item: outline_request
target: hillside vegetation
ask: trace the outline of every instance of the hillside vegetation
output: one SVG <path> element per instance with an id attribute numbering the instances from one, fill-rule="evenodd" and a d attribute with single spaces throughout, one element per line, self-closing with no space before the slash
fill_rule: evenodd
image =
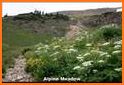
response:
<path id="1" fill-rule="evenodd" d="M 3 29 L 2 28 L 3 36 L 2 34 L 3 38 L 3 57 L 3 73 L 5 73 L 7 68 L 10 67 L 12 67 L 14 62 L 14 58 L 21 54 L 21 52 L 24 48 L 29 47 L 36 44 L 40 42 L 45 43 L 50 43 L 51 41 L 52 36 L 63 36 L 65 33 L 67 29 L 65 28 L 69 25 L 67 24 L 68 20 L 66 18 L 68 18 L 66 15 L 65 18 L 66 20 L 65 20 L 62 18 L 61 17 L 64 17 L 64 15 L 58 14 L 54 15 L 48 14 L 43 14 L 39 16 L 39 12 L 37 11 L 33 12 L 35 13 L 23 14 L 22 14 L 15 16 L 5 16 L 3 19 L 3 25 L 2 23 Z M 27 15 L 31 15 L 29 16 L 27 18 Z M 60 17 L 60 21 L 59 18 L 59 16 Z M 48 18 L 50 19 L 45 19 Z M 11 62 L 8 62 L 9 61 Z"/>
<path id="2" fill-rule="evenodd" d="M 84 82 L 121 82 L 121 64 L 122 60 L 121 59 L 122 53 L 121 49 L 122 45 L 121 34 L 121 29 L 119 28 L 110 27 L 108 28 L 96 29 L 92 31 L 87 30 L 83 30 L 74 40 L 70 41 L 68 41 L 64 38 L 54 38 L 50 44 L 44 44 L 40 43 L 36 45 L 29 51 L 25 53 L 25 56 L 27 60 L 27 69 L 26 67 L 27 72 L 31 72 L 34 77 L 35 77 L 36 81 L 43 81 L 44 77 L 62 77 L 69 78 L 73 77 L 82 79 L 79 81 Z"/>
<path id="3" fill-rule="evenodd" d="M 3 47 L 3 78 L 6 73 L 6 70 L 14 65 L 14 59 L 18 57 L 19 55 L 23 55 L 26 59 L 26 69 L 25 67 L 26 72 L 31 73 L 35 80 L 33 81 L 42 82 L 44 78 L 45 77 L 62 77 L 69 78 L 73 77 L 76 78 L 80 78 L 80 82 L 121 82 L 122 78 L 122 41 L 121 16 L 122 16 L 121 12 L 110 12 L 104 13 L 104 12 L 97 14 L 93 15 L 81 16 L 76 15 L 78 16 L 72 14 L 72 16 L 64 14 L 59 12 L 55 13 L 46 13 L 35 10 L 34 12 L 29 13 L 25 14 L 21 14 L 14 16 L 8 16 L 6 15 L 3 19 L 3 30 L 2 28 L 3 36 L 3 44 L 2 49 Z M 75 33 L 75 35 L 70 38 L 67 34 L 70 32 L 71 33 Z M 59 81 L 62 82 L 78 82 L 76 81 Z"/>

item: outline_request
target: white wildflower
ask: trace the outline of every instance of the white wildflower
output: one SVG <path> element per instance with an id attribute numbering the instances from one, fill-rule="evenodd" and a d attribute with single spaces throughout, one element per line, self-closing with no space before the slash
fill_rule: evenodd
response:
<path id="1" fill-rule="evenodd" d="M 85 57 L 75 57 L 78 59 L 83 59 Z"/>
<path id="2" fill-rule="evenodd" d="M 122 68 L 115 68 L 114 70 L 119 72 L 122 71 Z"/>
<path id="3" fill-rule="evenodd" d="M 121 50 L 115 50 L 117 51 L 113 51 L 112 54 L 116 54 L 121 53 Z"/>
<path id="4" fill-rule="evenodd" d="M 80 37 L 76 38 L 76 41 L 80 41 L 84 39 L 83 35 L 82 37 Z"/>
<path id="5" fill-rule="evenodd" d="M 48 49 L 49 49 L 49 46 L 48 45 L 44 45 L 45 48 Z"/>
<path id="6" fill-rule="evenodd" d="M 75 70 L 82 68 L 79 66 L 76 66 L 72 69 Z"/>
<path id="7" fill-rule="evenodd" d="M 114 42 L 114 44 L 119 45 L 123 44 L 122 43 L 122 40 Z"/>
<path id="8" fill-rule="evenodd" d="M 109 28 L 111 26 L 109 25 L 105 25 L 99 28 L 102 29 Z"/>
<path id="9" fill-rule="evenodd" d="M 90 55 L 90 53 L 86 53 L 82 56 L 85 57 Z"/>
<path id="10" fill-rule="evenodd" d="M 75 49 L 69 49 L 69 52 L 77 52 L 77 50 Z"/>
<path id="11" fill-rule="evenodd" d="M 89 43 L 86 44 L 87 47 L 91 47 L 93 45 Z"/>
<path id="12" fill-rule="evenodd" d="M 111 55 L 107 55 L 104 57 L 109 57 L 107 58 L 111 57 Z"/>
<path id="13" fill-rule="evenodd" d="M 76 57 L 78 60 L 82 62 L 84 59 L 84 57 L 82 55 L 78 55 L 78 57 Z"/>
<path id="14" fill-rule="evenodd" d="M 48 45 L 44 45 L 44 47 L 50 47 Z"/>
<path id="15" fill-rule="evenodd" d="M 63 51 L 68 52 L 68 49 L 63 49 Z"/>
<path id="16" fill-rule="evenodd" d="M 54 56 L 60 53 L 58 52 L 56 52 L 52 54 L 49 56 Z"/>
<path id="17" fill-rule="evenodd" d="M 104 63 L 104 60 L 100 60 L 97 62 L 101 63 Z"/>
<path id="18" fill-rule="evenodd" d="M 100 57 L 103 56 L 107 55 L 109 53 L 105 52 L 102 52 L 101 50 Z"/>
<path id="19" fill-rule="evenodd" d="M 37 53 L 40 53 L 42 51 L 37 50 L 33 52 Z"/>
<path id="20" fill-rule="evenodd" d="M 86 37 L 81 36 L 80 40 L 81 38 L 81 40 L 85 38 Z"/>
<path id="21" fill-rule="evenodd" d="M 73 48 L 75 46 L 71 45 L 70 48 Z"/>
<path id="22" fill-rule="evenodd" d="M 80 41 L 81 39 L 80 38 L 76 38 L 76 41 Z"/>
<path id="23" fill-rule="evenodd" d="M 115 44 L 114 49 L 120 49 L 121 47 L 121 45 L 116 45 Z"/>
<path id="24" fill-rule="evenodd" d="M 43 47 L 38 47 L 37 50 L 41 50 L 42 48 Z"/>
<path id="25" fill-rule="evenodd" d="M 97 73 L 98 71 L 99 70 L 95 69 L 94 68 L 93 73 Z"/>
<path id="26" fill-rule="evenodd" d="M 34 51 L 37 55 L 41 55 L 43 53 L 41 51 L 37 50 L 35 51 Z"/>
<path id="27" fill-rule="evenodd" d="M 54 58 L 53 61 L 57 61 L 57 58 Z"/>
<path id="28" fill-rule="evenodd" d="M 92 65 L 92 62 L 94 61 L 85 61 L 87 62 L 83 62 L 82 65 L 84 66 L 88 66 Z"/>
<path id="29" fill-rule="evenodd" d="M 80 54 L 77 56 L 81 57 L 83 55 Z"/>
<path id="30" fill-rule="evenodd" d="M 87 35 L 89 33 L 86 31 L 84 31 L 84 34 Z"/>
<path id="31" fill-rule="evenodd" d="M 53 47 L 55 48 L 53 49 L 59 48 L 61 46 L 57 45 Z"/>
<path id="32" fill-rule="evenodd" d="M 107 43 L 103 43 L 102 46 L 106 46 L 110 44 L 110 42 L 105 42 Z"/>
<path id="33" fill-rule="evenodd" d="M 58 40 L 61 42 L 64 40 L 60 39 Z"/>

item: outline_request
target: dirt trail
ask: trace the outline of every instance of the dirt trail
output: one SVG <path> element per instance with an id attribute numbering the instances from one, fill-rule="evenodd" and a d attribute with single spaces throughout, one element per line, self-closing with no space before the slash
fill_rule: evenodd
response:
<path id="1" fill-rule="evenodd" d="M 33 80 L 33 79 L 30 74 L 29 74 L 25 72 L 26 60 L 24 57 L 25 56 L 20 55 L 19 57 L 15 59 L 15 64 L 13 68 L 9 68 L 6 73 L 5 78 L 4 77 L 3 82 L 32 82 Z"/>
<path id="2" fill-rule="evenodd" d="M 87 28 L 81 24 L 79 20 L 78 23 L 75 25 L 70 25 L 69 30 L 66 35 L 65 37 L 68 39 L 73 39 L 77 34 L 78 36 L 78 34 L 82 28 Z"/>

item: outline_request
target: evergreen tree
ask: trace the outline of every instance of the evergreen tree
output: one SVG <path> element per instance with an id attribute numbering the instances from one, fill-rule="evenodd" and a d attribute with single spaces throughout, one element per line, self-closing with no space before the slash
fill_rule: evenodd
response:
<path id="1" fill-rule="evenodd" d="M 4 17 L 8 17 L 8 14 L 7 14 L 5 15 L 4 16 Z"/>

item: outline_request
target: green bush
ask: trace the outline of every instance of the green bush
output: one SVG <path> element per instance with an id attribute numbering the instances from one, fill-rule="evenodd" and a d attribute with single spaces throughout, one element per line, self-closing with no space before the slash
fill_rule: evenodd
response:
<path id="1" fill-rule="evenodd" d="M 121 39 L 122 33 L 122 28 L 121 30 L 118 26 L 118 28 L 114 27 L 106 27 L 102 28 L 99 30 L 99 29 L 95 31 L 97 32 L 94 32 L 94 41 L 97 41 L 103 39 L 107 41 L 117 38 Z"/>
<path id="2" fill-rule="evenodd" d="M 121 34 L 122 30 L 118 28 L 105 28 L 101 31 L 103 31 L 103 38 L 104 36 L 105 40 L 109 40 L 113 38 L 119 37 L 123 34 L 122 33 Z"/>

